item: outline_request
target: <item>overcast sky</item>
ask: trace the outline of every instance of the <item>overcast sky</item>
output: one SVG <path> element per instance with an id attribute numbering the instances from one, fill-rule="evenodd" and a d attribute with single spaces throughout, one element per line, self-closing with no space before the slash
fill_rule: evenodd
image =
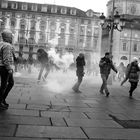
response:
<path id="1" fill-rule="evenodd" d="M 26 2 L 39 3 L 53 4 L 66 6 L 79 8 L 80 9 L 84 11 L 89 10 L 87 9 L 92 9 L 93 11 L 102 13 L 103 11 L 106 15 L 106 5 L 109 0 L 10 0 L 13 1 L 22 1 Z"/>

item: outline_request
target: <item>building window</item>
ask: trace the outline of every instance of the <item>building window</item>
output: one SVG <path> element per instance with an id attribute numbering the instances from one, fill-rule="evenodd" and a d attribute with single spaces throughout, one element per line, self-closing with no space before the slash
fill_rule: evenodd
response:
<path id="1" fill-rule="evenodd" d="M 136 42 L 133 47 L 133 51 L 136 52 L 138 51 L 138 46 Z"/>
<path id="2" fill-rule="evenodd" d="M 86 27 L 82 26 L 80 28 L 80 35 L 84 35 L 85 33 L 85 28 Z"/>
<path id="3" fill-rule="evenodd" d="M 67 9 L 66 8 L 62 8 L 61 10 L 61 14 L 66 14 L 67 13 Z"/>
<path id="4" fill-rule="evenodd" d="M 72 33 L 76 32 L 75 31 L 75 25 L 71 24 L 69 28 L 69 32 Z"/>
<path id="5" fill-rule="evenodd" d="M 16 18 L 12 18 L 10 23 L 11 27 L 15 27 L 16 25 Z"/>
<path id="6" fill-rule="evenodd" d="M 27 4 L 22 4 L 22 10 L 27 10 Z"/>
<path id="7" fill-rule="evenodd" d="M 37 5 L 35 4 L 33 4 L 31 10 L 33 11 L 37 11 Z"/>
<path id="8" fill-rule="evenodd" d="M 57 13 L 57 7 L 52 7 L 51 9 L 51 13 Z"/>
<path id="9" fill-rule="evenodd" d="M 91 27 L 87 27 L 87 36 L 91 36 L 92 34 L 92 28 Z"/>
<path id="10" fill-rule="evenodd" d="M 98 43 L 98 39 L 96 38 L 94 38 L 93 41 L 93 49 L 96 50 L 97 48 Z"/>
<path id="11" fill-rule="evenodd" d="M 35 20 L 31 20 L 30 30 L 31 28 L 31 30 L 35 30 L 36 28 L 36 21 Z"/>
<path id="12" fill-rule="evenodd" d="M 87 16 L 92 17 L 93 16 L 93 12 L 92 11 L 88 11 L 87 14 Z"/>
<path id="13" fill-rule="evenodd" d="M 127 51 L 127 44 L 128 43 L 124 42 L 122 48 L 123 51 Z"/>
<path id="14" fill-rule="evenodd" d="M 84 19 L 81 19 L 81 24 L 84 24 Z"/>
<path id="15" fill-rule="evenodd" d="M 20 21 L 20 28 L 21 30 L 25 30 L 26 26 L 26 20 L 22 19 Z"/>
<path id="16" fill-rule="evenodd" d="M 99 34 L 99 28 L 94 28 L 94 36 L 98 36 Z"/>
<path id="17" fill-rule="evenodd" d="M 1 7 L 2 8 L 7 8 L 8 6 L 8 2 L 4 1 L 3 0 Z"/>
<path id="18" fill-rule="evenodd" d="M 56 22 L 55 21 L 51 21 L 50 24 L 50 29 L 51 31 L 55 31 L 56 29 Z"/>
<path id="19" fill-rule="evenodd" d="M 42 20 L 40 23 L 40 30 L 44 30 L 45 32 L 46 26 L 46 22 Z"/>
<path id="20" fill-rule="evenodd" d="M 76 15 L 76 9 L 71 9 L 70 12 L 71 15 Z"/>
<path id="21" fill-rule="evenodd" d="M 47 6 L 43 6 L 43 4 L 41 10 L 43 12 L 47 12 Z"/>
<path id="22" fill-rule="evenodd" d="M 17 3 L 12 3 L 11 7 L 13 8 L 11 9 L 17 9 Z"/>

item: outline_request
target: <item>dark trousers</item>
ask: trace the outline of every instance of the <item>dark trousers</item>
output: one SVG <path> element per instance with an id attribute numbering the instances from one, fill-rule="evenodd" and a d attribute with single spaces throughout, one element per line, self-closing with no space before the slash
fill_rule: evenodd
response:
<path id="1" fill-rule="evenodd" d="M 12 88 L 14 84 L 14 82 L 13 73 L 9 74 L 6 68 L 1 66 L 0 69 L 1 84 L 0 91 L 0 103 L 3 99 L 4 101 L 8 95 L 8 94 Z"/>
<path id="2" fill-rule="evenodd" d="M 84 68 L 82 67 L 77 67 L 76 74 L 78 78 L 78 79 L 74 86 L 73 87 L 73 88 L 75 91 L 79 91 L 79 87 L 81 84 L 83 79 L 84 73 Z"/>
<path id="3" fill-rule="evenodd" d="M 137 88 L 138 82 L 131 82 L 130 80 L 131 87 L 130 85 L 130 90 L 129 91 L 132 96 L 133 91 Z"/>
<path id="4" fill-rule="evenodd" d="M 108 89 L 107 84 L 108 76 L 110 75 L 102 74 L 101 73 L 102 83 L 100 90 L 101 91 L 103 92 L 104 89 L 106 94 L 107 93 L 109 92 Z"/>
<path id="5" fill-rule="evenodd" d="M 78 80 L 77 81 L 73 87 L 74 90 L 77 91 L 79 90 L 79 87 L 82 82 L 83 78 L 83 76 L 78 76 Z"/>

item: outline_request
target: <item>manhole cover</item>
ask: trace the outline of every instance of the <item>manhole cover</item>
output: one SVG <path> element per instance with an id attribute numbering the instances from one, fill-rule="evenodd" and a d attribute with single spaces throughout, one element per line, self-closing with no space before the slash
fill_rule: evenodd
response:
<path id="1" fill-rule="evenodd" d="M 140 129 L 140 120 L 121 120 L 119 119 L 113 115 L 109 114 L 110 117 L 116 122 L 122 126 L 122 127 L 127 128 Z"/>

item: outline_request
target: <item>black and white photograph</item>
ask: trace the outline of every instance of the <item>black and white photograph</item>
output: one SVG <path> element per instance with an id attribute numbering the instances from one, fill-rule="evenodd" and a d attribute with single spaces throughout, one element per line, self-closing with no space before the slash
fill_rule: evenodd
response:
<path id="1" fill-rule="evenodd" d="M 0 0 L 0 140 L 140 140 L 140 0 L 49 0 Z"/>

